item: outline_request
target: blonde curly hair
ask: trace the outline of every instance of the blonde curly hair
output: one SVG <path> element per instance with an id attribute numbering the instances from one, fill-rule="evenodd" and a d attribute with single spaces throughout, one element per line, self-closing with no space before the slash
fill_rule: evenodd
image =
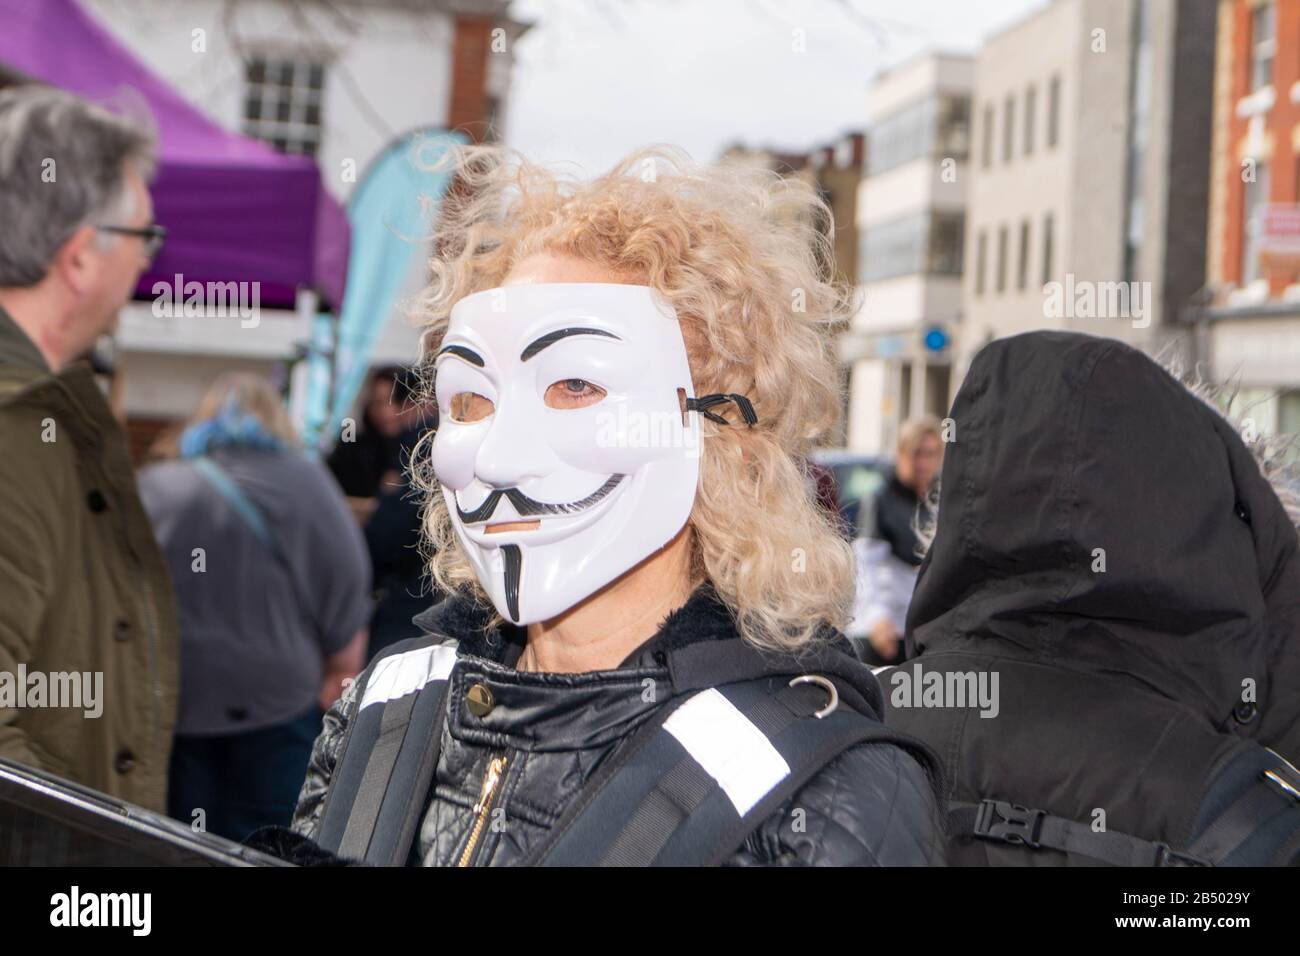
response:
<path id="1" fill-rule="evenodd" d="M 531 163 L 515 151 L 499 146 L 459 146 L 442 161 L 457 183 L 441 204 L 429 285 L 416 303 L 417 317 L 426 324 L 421 362 L 438 351 L 454 304 L 471 293 L 499 286 L 516 263 L 538 253 L 585 259 L 658 291 L 679 315 L 696 393 L 739 393 L 750 397 L 759 418 L 753 429 L 701 421 L 704 439 L 697 496 L 690 519 L 694 580 L 708 580 L 734 615 L 742 637 L 760 648 L 797 652 L 825 634 L 823 622 L 842 628 L 851 616 L 854 584 L 853 554 L 835 527 L 837 518 L 819 505 L 805 455 L 836 422 L 841 405 L 830 332 L 852 312 L 851 296 L 827 277 L 834 233 L 830 210 L 811 185 L 748 164 L 699 165 L 677 148 L 658 146 L 637 150 L 600 177 L 586 182 Z M 456 538 L 432 469 L 427 441 L 413 454 L 416 485 L 424 491 L 424 529 L 432 576 L 446 591 L 467 590 L 486 601 Z"/>

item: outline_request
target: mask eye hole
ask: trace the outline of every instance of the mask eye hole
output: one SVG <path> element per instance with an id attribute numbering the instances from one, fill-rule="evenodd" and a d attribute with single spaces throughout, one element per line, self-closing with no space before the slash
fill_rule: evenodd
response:
<path id="1" fill-rule="evenodd" d="M 555 382 L 549 386 L 543 398 L 547 407 L 558 409 L 575 409 L 593 405 L 601 401 L 607 394 L 603 388 L 581 379 L 568 379 Z"/>
<path id="2" fill-rule="evenodd" d="M 459 423 L 472 423 L 481 421 L 492 415 L 494 411 L 494 403 L 489 399 L 476 393 L 468 392 L 460 392 L 451 396 L 449 403 L 449 412 L 452 420 Z"/>

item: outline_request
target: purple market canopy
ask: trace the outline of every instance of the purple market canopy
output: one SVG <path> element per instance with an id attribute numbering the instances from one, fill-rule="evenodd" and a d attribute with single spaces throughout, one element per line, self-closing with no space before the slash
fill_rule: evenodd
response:
<path id="1" fill-rule="evenodd" d="M 0 68 L 101 101 L 144 100 L 158 127 L 160 142 L 159 172 L 151 188 L 158 222 L 168 228 L 168 242 L 137 290 L 146 296 L 156 280 L 172 283 L 179 272 L 186 282 L 260 281 L 263 305 L 292 306 L 299 285 L 317 289 L 327 306 L 337 309 L 342 302 L 349 252 L 349 227 L 343 208 L 325 191 L 317 165 L 307 157 L 282 155 L 264 143 L 222 129 L 155 76 L 72 0 L 0 0 Z"/>

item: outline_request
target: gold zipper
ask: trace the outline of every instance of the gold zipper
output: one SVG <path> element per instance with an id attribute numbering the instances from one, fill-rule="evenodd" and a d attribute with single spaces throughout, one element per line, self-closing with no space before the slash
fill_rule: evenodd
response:
<path id="1" fill-rule="evenodd" d="M 507 759 L 504 754 L 490 761 L 482 783 L 479 799 L 473 810 L 476 820 L 468 841 L 458 863 L 458 867 L 468 867 L 473 853 L 487 820 L 493 798 L 497 787 L 504 774 Z"/>

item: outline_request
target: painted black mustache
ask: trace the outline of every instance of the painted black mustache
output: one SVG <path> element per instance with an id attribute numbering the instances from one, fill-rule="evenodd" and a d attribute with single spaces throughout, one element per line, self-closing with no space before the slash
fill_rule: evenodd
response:
<path id="1" fill-rule="evenodd" d="M 625 475 L 615 474 L 593 493 L 577 501 L 566 503 L 550 503 L 535 501 L 516 488 L 494 489 L 479 506 L 468 512 L 460 508 L 458 500 L 456 507 L 459 518 L 466 523 L 486 522 L 492 515 L 502 497 L 506 497 L 519 515 L 525 517 L 545 515 L 570 514 L 584 510 L 600 501 L 622 481 Z"/>

